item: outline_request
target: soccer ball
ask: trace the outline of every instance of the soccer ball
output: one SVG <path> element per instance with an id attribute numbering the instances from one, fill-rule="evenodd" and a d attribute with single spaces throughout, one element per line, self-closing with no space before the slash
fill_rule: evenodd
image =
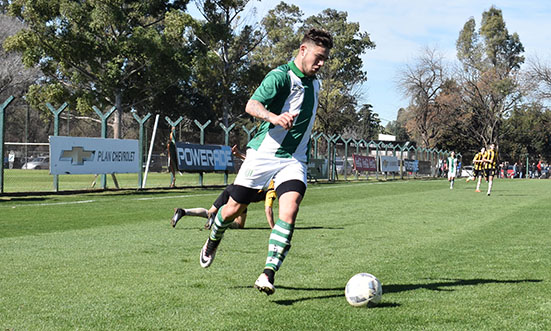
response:
<path id="1" fill-rule="evenodd" d="M 373 306 L 380 302 L 382 295 L 382 286 L 379 280 L 374 275 L 367 273 L 359 273 L 350 278 L 345 288 L 345 296 L 349 304 L 353 306 L 360 307 L 368 305 Z"/>

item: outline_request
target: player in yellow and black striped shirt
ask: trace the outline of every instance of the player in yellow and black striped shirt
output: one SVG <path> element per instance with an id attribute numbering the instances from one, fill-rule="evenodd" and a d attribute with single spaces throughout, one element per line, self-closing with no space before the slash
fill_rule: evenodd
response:
<path id="1" fill-rule="evenodd" d="M 475 155 L 472 162 L 473 164 L 473 168 L 474 172 L 473 176 L 466 179 L 466 182 L 477 179 L 478 180 L 476 190 L 478 192 L 480 192 L 479 188 L 482 176 L 483 176 L 483 157 L 486 150 L 483 146 L 480 151 L 477 153 Z"/>
<path id="2" fill-rule="evenodd" d="M 495 144 L 491 143 L 483 158 L 484 166 L 484 170 L 486 178 L 488 181 L 488 190 L 487 195 L 490 196 L 493 183 L 493 179 L 496 172 L 497 156 L 495 149 Z"/>

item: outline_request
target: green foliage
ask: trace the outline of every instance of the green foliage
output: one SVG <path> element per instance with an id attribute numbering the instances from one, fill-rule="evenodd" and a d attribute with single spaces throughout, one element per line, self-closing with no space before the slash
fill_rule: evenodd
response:
<path id="1" fill-rule="evenodd" d="M 297 5 L 290 5 L 284 2 L 280 2 L 274 9 L 270 10 L 266 16 L 262 20 L 261 24 L 265 32 L 265 36 L 261 45 L 253 54 L 254 61 L 260 63 L 269 70 L 290 60 L 295 55 L 301 40 L 301 35 L 297 28 L 302 25 L 304 21 L 303 16 L 304 14 Z"/>
<path id="2" fill-rule="evenodd" d="M 258 45 L 263 37 L 257 27 L 242 23 L 246 20 L 240 16 L 249 1 L 214 1 L 206 0 L 197 2 L 198 8 L 204 19 L 193 27 L 193 42 L 200 55 L 194 58 L 193 66 L 194 70 L 194 77 L 191 88 L 201 95 L 205 102 L 204 105 L 211 120 L 215 121 L 217 127 L 219 122 L 228 126 L 244 113 L 245 104 L 255 88 L 259 85 L 263 76 L 257 76 L 255 68 L 251 63 L 249 55 Z"/>
<path id="3" fill-rule="evenodd" d="M 356 135 L 355 139 L 376 140 L 379 133 L 383 132 L 384 129 L 381 124 L 381 121 L 377 113 L 374 112 L 371 104 L 364 104 L 360 109 L 357 114 L 357 120 L 355 121 L 356 125 L 354 125 L 353 130 Z"/>
<path id="4" fill-rule="evenodd" d="M 444 180 L 381 183 L 311 184 L 301 205 L 291 249 L 276 279 L 276 294 L 268 297 L 251 288 L 265 262 L 269 230 L 261 203 L 250 205 L 245 230 L 228 230 L 210 269 L 199 268 L 197 255 L 209 232 L 202 230 L 204 219 L 184 217 L 174 230 L 168 223 L 174 207 L 209 207 L 220 191 L 200 190 L 132 192 L 108 192 L 96 194 L 1 198 L 0 209 L 0 270 L 0 324 L 4 329 L 86 330 L 266 330 L 547 330 L 551 328 L 549 298 L 551 294 L 551 284 L 547 281 L 551 264 L 548 246 L 551 223 L 547 220 L 550 206 L 547 180 L 497 180 L 491 197 L 476 195 L 473 183 L 457 182 L 453 191 Z M 359 272 L 373 272 L 383 283 L 382 303 L 377 307 L 360 309 L 349 306 L 344 297 L 344 286 L 349 278 Z M 484 217 L 473 214 L 471 210 L 484 210 Z"/>
<path id="5" fill-rule="evenodd" d="M 464 118 L 470 122 L 465 127 L 469 128 L 470 134 L 485 145 L 498 142 L 501 137 L 501 125 L 514 105 L 518 104 L 522 96 L 519 86 L 517 74 L 524 59 L 521 54 L 525 51 L 517 33 L 509 34 L 501 10 L 493 7 L 483 13 L 480 29 L 476 32 L 476 25 L 473 18 L 469 19 L 465 24 L 456 43 L 457 49 L 457 56 L 463 67 L 462 76 L 458 79 L 462 87 L 461 97 L 463 104 Z"/>
<path id="6" fill-rule="evenodd" d="M 62 96 L 81 113 L 90 113 L 92 104 L 102 108 L 116 104 L 118 96 L 121 100 L 120 109 L 128 112 L 132 106 L 141 111 L 144 102 L 150 102 L 159 96 L 159 92 L 187 77 L 189 73 L 186 61 L 189 57 L 187 50 L 174 44 L 163 32 L 165 14 L 173 10 L 184 10 L 188 1 L 108 1 L 71 1 L 67 0 L 43 1 L 14 0 L 10 6 L 10 13 L 26 22 L 28 28 L 7 40 L 5 44 L 7 49 L 21 52 L 25 64 L 29 66 L 39 65 L 46 78 L 38 83 L 29 96 L 29 102 L 37 107 L 46 100 L 51 102 Z"/>
<path id="7" fill-rule="evenodd" d="M 66 102 L 81 115 L 93 114 L 92 105 L 105 110 L 115 105 L 120 111 L 128 112 L 134 108 L 140 115 L 151 111 L 175 119 L 182 115 L 187 123 L 213 121 L 206 129 L 208 137 L 220 136 L 219 124 L 250 124 L 249 117 L 243 115 L 246 102 L 269 70 L 292 59 L 305 30 L 314 26 L 329 30 L 335 37 L 335 45 L 330 58 L 319 77 L 324 81 L 316 129 L 329 133 L 355 129 L 351 126 L 359 120 L 358 100 L 361 96 L 361 85 L 368 79 L 360 56 L 375 46 L 368 34 L 359 30 L 359 24 L 348 22 L 348 13 L 328 9 L 315 16 L 304 18 L 298 6 L 281 3 L 258 23 L 249 24 L 255 17 L 244 15 L 244 10 L 252 5 L 250 0 L 215 1 L 211 0 L 194 1 L 203 19 L 195 19 L 186 12 L 187 1 L 144 0 L 86 1 L 58 0 L 13 0 L 9 7 L 9 13 L 27 23 L 27 28 L 8 39 L 4 44 L 7 49 L 21 53 L 22 61 L 28 66 L 39 66 L 44 75 L 30 90 L 27 100 L 33 108 L 45 111 L 44 102 L 57 103 Z M 115 115 L 115 126 L 123 122 L 119 115 Z M 249 123 L 242 123 L 245 117 Z"/>
<path id="8" fill-rule="evenodd" d="M 505 120 L 503 128 L 504 133 L 502 143 L 500 147 L 500 152 L 505 160 L 512 162 L 525 160 L 527 155 L 533 160 L 538 160 L 542 158 L 545 160 L 551 160 L 551 111 L 538 104 L 530 104 L 523 107 L 518 107 L 513 110 L 510 117 Z"/>
<path id="9" fill-rule="evenodd" d="M 390 134 L 396 136 L 397 141 L 410 141 L 414 138 L 409 135 L 406 126 L 407 117 L 406 110 L 407 109 L 401 108 L 398 111 L 397 119 L 394 121 L 389 121 L 385 127 L 385 133 Z"/>
<path id="10" fill-rule="evenodd" d="M 312 16 L 305 20 L 303 30 L 312 27 L 322 28 L 332 33 L 334 40 L 334 47 L 331 51 L 330 58 L 321 70 L 319 76 L 323 82 L 322 89 L 320 93 L 320 105 L 317 113 L 318 119 L 315 129 L 330 134 L 341 132 L 348 127 L 344 123 L 353 123 L 358 100 L 362 93 L 357 94 L 359 86 L 367 80 L 367 72 L 362 70 L 363 62 L 360 56 L 368 50 L 374 48 L 375 44 L 371 40 L 368 33 L 360 31 L 358 23 L 348 22 L 348 13 L 327 9 L 318 15 Z"/>

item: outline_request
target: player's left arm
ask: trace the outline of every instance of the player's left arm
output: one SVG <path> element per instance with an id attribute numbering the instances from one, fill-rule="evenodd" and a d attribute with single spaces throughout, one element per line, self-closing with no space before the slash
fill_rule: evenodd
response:
<path id="1" fill-rule="evenodd" d="M 273 204 L 277 196 L 274 189 L 269 189 L 267 192 L 265 200 L 265 210 L 266 218 L 269 224 L 270 228 L 272 228 L 273 229 L 275 222 L 274 223 L 273 210 Z"/>
<path id="2" fill-rule="evenodd" d="M 237 145 L 233 145 L 231 149 L 233 155 L 243 160 L 246 158 L 246 155 L 238 150 Z"/>

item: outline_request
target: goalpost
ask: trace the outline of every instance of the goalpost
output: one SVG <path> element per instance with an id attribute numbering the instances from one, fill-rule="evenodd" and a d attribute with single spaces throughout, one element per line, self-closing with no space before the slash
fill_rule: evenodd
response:
<path id="1" fill-rule="evenodd" d="M 8 160 L 7 169 L 20 169 L 26 166 L 26 163 L 35 158 L 42 157 L 47 157 L 49 162 L 49 143 L 35 143 L 13 142 L 4 142 L 6 153 L 7 151 Z"/>

